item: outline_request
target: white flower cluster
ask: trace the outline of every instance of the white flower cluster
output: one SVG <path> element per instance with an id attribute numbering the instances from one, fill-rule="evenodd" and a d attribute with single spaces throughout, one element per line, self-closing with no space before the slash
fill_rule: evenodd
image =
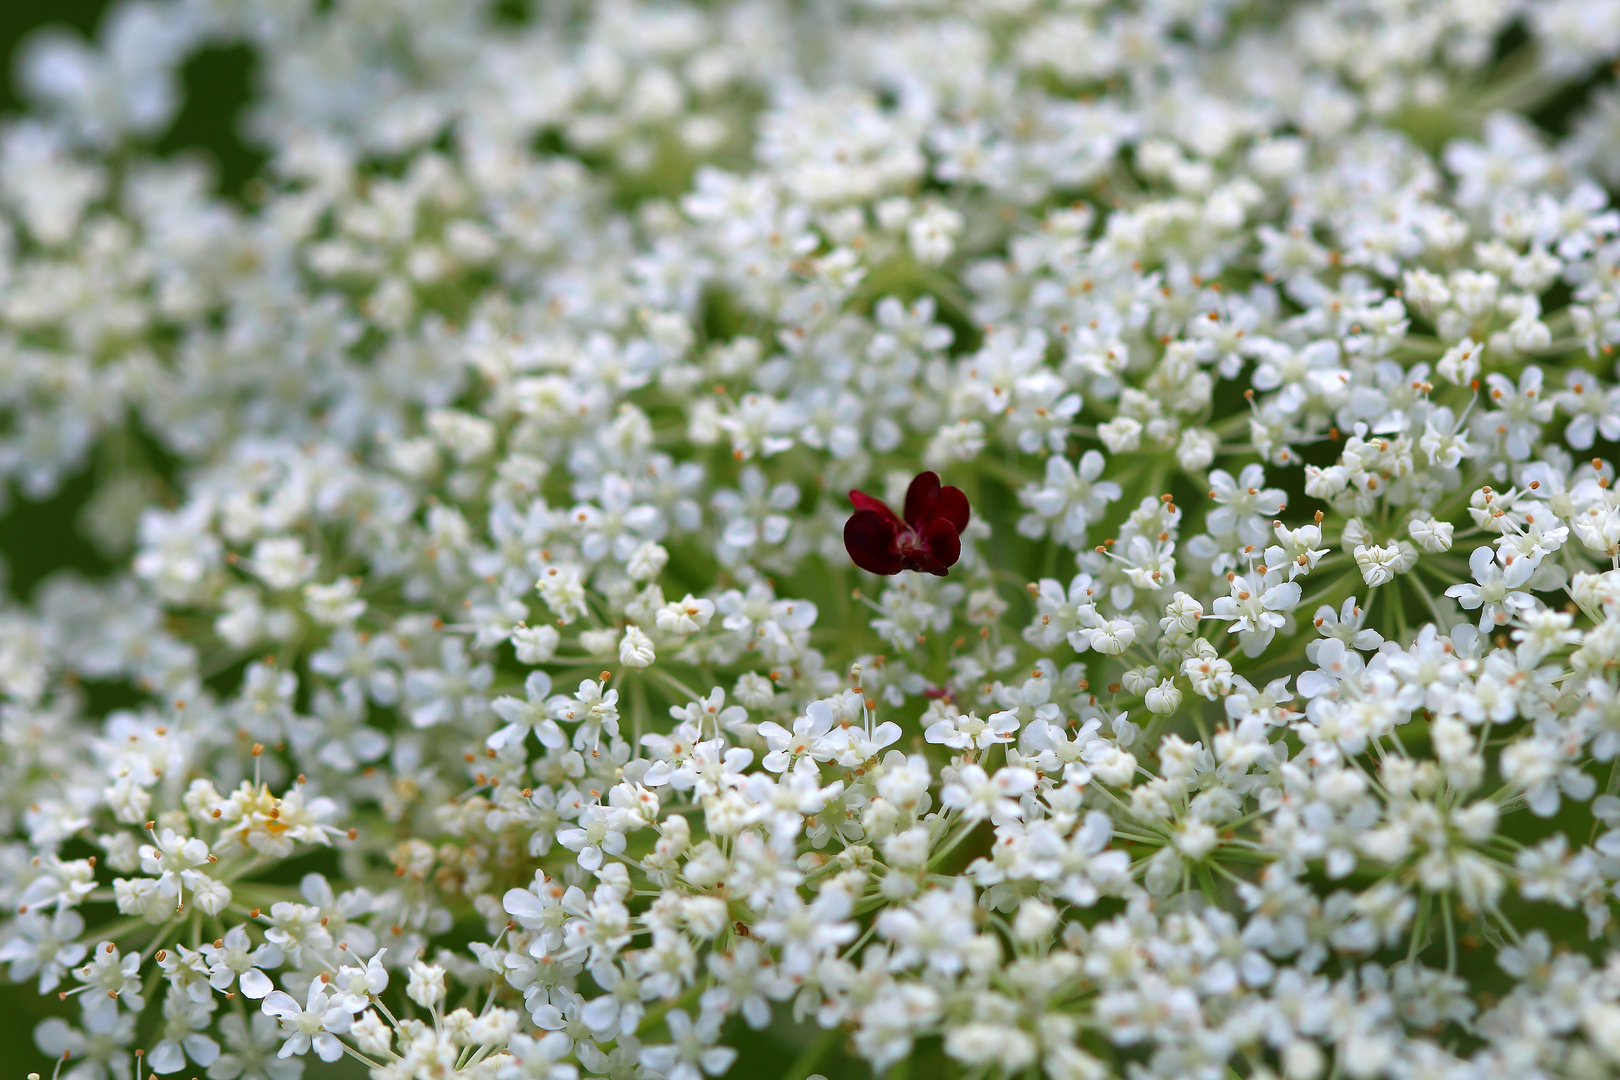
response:
<path id="1" fill-rule="evenodd" d="M 41 37 L 19 67 L 32 110 L 0 126 L 0 481 L 31 500 L 91 474 L 81 526 L 120 569 L 99 579 L 62 572 L 0 608 L 0 964 L 71 1004 L 33 1034 L 64 1080 L 172 1074 L 222 1080 L 298 1080 L 308 1060 L 357 1059 L 375 1080 L 560 1080 L 779 1074 L 737 1047 L 788 1046 L 797 1068 L 985 1077 L 1420 1080 L 1612 1076 L 1620 1067 L 1620 452 L 1620 216 L 1603 184 L 1620 184 L 1620 4 L 1613 0 L 1079 0 L 395 0 L 128 0 L 107 15 L 98 41 Z M 180 66 L 200 48 L 249 47 L 262 82 L 244 127 L 268 163 L 236 201 L 197 160 L 155 149 L 180 107 Z M 858 572 L 844 544 L 852 488 L 906 510 L 896 542 L 932 544 L 906 491 L 931 469 L 972 507 L 948 575 Z"/>

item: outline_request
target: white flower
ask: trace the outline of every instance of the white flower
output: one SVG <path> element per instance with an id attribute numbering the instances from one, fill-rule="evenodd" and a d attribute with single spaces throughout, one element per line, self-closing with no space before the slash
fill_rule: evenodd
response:
<path id="1" fill-rule="evenodd" d="M 482 693 L 493 681 L 494 671 L 489 663 L 474 664 L 468 656 L 466 646 L 460 638 L 447 637 L 440 643 L 438 666 L 414 669 L 406 673 L 404 684 L 406 695 L 413 703 L 409 716 L 412 726 L 426 728 L 454 720 L 469 720 L 484 712 L 488 707 Z"/>
<path id="2" fill-rule="evenodd" d="M 1263 467 L 1249 464 L 1236 480 L 1224 470 L 1214 470 L 1209 474 L 1210 496 L 1218 505 L 1208 516 L 1206 527 L 1213 535 L 1234 534 L 1245 544 L 1264 545 L 1269 521 L 1286 508 L 1287 497 L 1280 489 L 1263 487 L 1266 481 Z"/>
<path id="3" fill-rule="evenodd" d="M 278 1058 L 277 1020 L 260 1012 L 245 1016 L 226 1012 L 219 1025 L 226 1049 L 207 1069 L 208 1080 L 235 1080 L 239 1077 L 263 1077 L 267 1080 L 297 1080 L 302 1076 L 304 1063 L 297 1058 Z"/>
<path id="4" fill-rule="evenodd" d="M 627 572 L 633 580 L 644 581 L 656 579 L 669 560 L 669 553 L 662 545 L 650 540 L 644 540 L 634 550 L 626 567 Z"/>
<path id="5" fill-rule="evenodd" d="M 1347 488 L 1349 481 L 1349 472 L 1344 466 L 1336 464 L 1326 468 L 1310 465 L 1306 465 L 1305 491 L 1308 496 L 1319 499 L 1330 499 Z"/>
<path id="6" fill-rule="evenodd" d="M 363 615 L 367 607 L 366 601 L 358 598 L 359 579 L 354 578 L 340 578 L 328 585 L 313 583 L 304 585 L 303 594 L 305 609 L 316 622 L 330 626 L 345 626 L 351 624 Z"/>
<path id="7" fill-rule="evenodd" d="M 1213 462 L 1219 443 L 1218 437 L 1208 429 L 1190 428 L 1182 432 L 1176 447 L 1176 459 L 1181 468 L 1190 473 L 1200 473 Z"/>
<path id="8" fill-rule="evenodd" d="M 1239 635 L 1246 656 L 1257 656 L 1267 647 L 1278 629 L 1286 625 L 1288 614 L 1300 603 L 1301 588 L 1297 583 L 1280 580 L 1277 571 L 1272 570 L 1264 574 L 1233 575 L 1228 584 L 1228 595 L 1215 598 L 1211 617 L 1231 622 L 1231 630 Z"/>
<path id="9" fill-rule="evenodd" d="M 1398 572 L 1397 568 L 1401 561 L 1401 552 L 1397 545 L 1358 545 L 1353 552 L 1354 561 L 1361 572 L 1364 582 L 1371 588 L 1391 582 Z"/>
<path id="10" fill-rule="evenodd" d="M 993 712 L 987 720 L 972 713 L 946 715 L 928 725 L 924 733 L 926 741 L 961 750 L 967 749 L 983 750 L 997 743 L 1011 742 L 1021 723 L 1015 711 Z"/>
<path id="11" fill-rule="evenodd" d="M 416 960 L 410 965 L 407 995 L 413 1001 L 424 1008 L 432 1009 L 445 998 L 445 969 Z"/>
<path id="12" fill-rule="evenodd" d="M 212 1065 L 220 1055 L 220 1048 L 216 1040 L 198 1032 L 210 1023 L 213 1004 L 211 997 L 203 1004 L 171 992 L 163 1002 L 164 1026 L 162 1030 L 163 1037 L 146 1056 L 148 1065 L 154 1073 L 162 1075 L 176 1072 L 185 1067 L 188 1058 L 198 1066 L 206 1067 Z"/>
<path id="13" fill-rule="evenodd" d="M 552 612 L 565 624 L 573 623 L 587 612 L 586 588 L 579 572 L 575 567 L 553 565 L 545 568 L 539 575 L 535 588 Z"/>
<path id="14" fill-rule="evenodd" d="M 272 990 L 273 984 L 261 969 L 270 969 L 280 966 L 283 960 L 282 949 L 269 942 L 253 947 L 245 926 L 238 925 L 231 928 L 222 939 L 202 945 L 200 951 L 209 965 L 210 985 L 218 991 L 229 991 L 234 983 L 239 983 L 241 994 L 250 999 L 261 1000 Z"/>
<path id="15" fill-rule="evenodd" d="M 644 1066 L 671 1080 L 699 1080 L 703 1075 L 718 1076 L 729 1070 L 738 1053 L 732 1048 L 713 1045 L 720 1035 L 720 1017 L 704 1011 L 695 1023 L 683 1009 L 672 1009 L 665 1017 L 672 1043 L 643 1046 L 639 1057 Z"/>
<path id="16" fill-rule="evenodd" d="M 652 641 L 644 632 L 633 624 L 625 628 L 618 647 L 620 662 L 628 668 L 641 669 L 649 667 L 654 661 L 656 656 Z"/>
<path id="17" fill-rule="evenodd" d="M 578 1075 L 577 1068 L 562 1061 L 570 1051 L 570 1038 L 561 1031 L 552 1031 L 536 1037 L 521 1033 L 512 1036 L 508 1046 L 512 1061 L 501 1066 L 497 1075 L 500 1080 L 574 1080 Z"/>
<path id="18" fill-rule="evenodd" d="M 1050 528 L 1054 537 L 1061 542 L 1077 547 L 1085 543 L 1089 523 L 1101 517 L 1109 503 L 1120 498 L 1120 486 L 1110 481 L 1099 481 L 1105 462 L 1104 456 L 1095 450 L 1084 452 L 1077 466 L 1058 454 L 1047 459 L 1044 484 L 1031 484 L 1020 490 L 1019 500 L 1034 512 L 1019 522 L 1019 532 L 1038 537 Z"/>
<path id="19" fill-rule="evenodd" d="M 834 748 L 824 740 L 836 722 L 836 718 L 826 701 L 815 701 L 807 707 L 805 714 L 795 719 L 791 731 L 770 720 L 759 725 L 758 731 L 767 741 L 768 752 L 762 760 L 763 767 L 772 772 L 780 773 L 790 768 L 799 758 L 808 755 L 818 760 L 828 760 L 834 755 Z"/>
<path id="20" fill-rule="evenodd" d="M 285 1040 L 277 1055 L 282 1058 L 303 1055 L 313 1048 L 317 1056 L 327 1062 L 334 1062 L 343 1055 L 342 1045 L 337 1036 L 348 1032 L 352 1019 L 351 1012 L 338 1003 L 327 993 L 325 984 L 318 979 L 311 983 L 305 1004 L 301 1006 L 288 994 L 279 990 L 270 992 L 261 1003 L 264 1014 L 279 1019 Z"/>
<path id="21" fill-rule="evenodd" d="M 39 973 L 38 989 L 41 994 L 54 990 L 67 970 L 80 962 L 86 954 L 87 946 L 76 940 L 85 928 L 82 917 L 71 908 L 59 907 L 49 917 L 38 911 L 24 912 L 13 925 L 11 934 L 0 943 L 0 962 L 9 963 L 9 974 L 13 981 L 20 982 Z"/>
<path id="22" fill-rule="evenodd" d="M 108 1017 L 118 1012 L 120 1007 L 136 1014 L 145 1006 L 140 977 L 141 957 L 137 953 L 123 954 L 110 942 L 92 947 L 89 961 L 72 972 L 75 978 L 87 985 L 93 995 L 86 1003 L 86 1023 L 90 1022 L 92 1016 Z"/>
<path id="23" fill-rule="evenodd" d="M 1097 624 L 1085 630 L 1086 640 L 1090 648 L 1104 655 L 1115 656 L 1123 654 L 1136 639 L 1136 626 L 1131 620 L 1123 618 L 1104 620 L 1098 619 Z"/>
<path id="24" fill-rule="evenodd" d="M 1476 378 L 1480 368 L 1481 345 L 1466 337 L 1450 347 L 1436 364 L 1436 369 L 1439 374 L 1454 384 L 1467 385 Z M 1448 292 L 1445 300 L 1450 299 Z"/>
<path id="25" fill-rule="evenodd" d="M 352 1022 L 350 1033 L 355 1039 L 362 1052 L 375 1057 L 385 1056 L 393 1048 L 393 1032 L 390 1026 L 384 1022 L 375 1010 L 368 1009 Z"/>
<path id="26" fill-rule="evenodd" d="M 1172 679 L 1165 679 L 1146 691 L 1144 697 L 1144 704 L 1152 713 L 1164 715 L 1172 714 L 1180 707 L 1183 695 Z"/>
<path id="27" fill-rule="evenodd" d="M 493 712 L 507 722 L 505 726 L 489 736 L 486 742 L 490 748 L 498 750 L 510 743 L 523 741 L 531 730 L 543 745 L 557 748 L 566 744 L 566 737 L 550 714 L 551 679 L 544 671 L 532 671 L 525 680 L 525 699 L 504 695 L 490 704 Z"/>
<path id="28" fill-rule="evenodd" d="M 1290 581 L 1310 573 L 1328 553 L 1328 549 L 1316 546 L 1323 542 L 1320 526 L 1316 524 L 1308 524 L 1291 529 L 1275 521 L 1273 528 L 1277 543 L 1267 547 L 1265 554 L 1267 565 L 1278 565 L 1286 562 Z"/>
<path id="29" fill-rule="evenodd" d="M 525 664 L 540 664 L 549 661 L 554 654 L 560 642 L 560 634 L 552 625 L 539 627 L 520 627 L 513 631 L 511 637 L 518 659 Z"/>
<path id="30" fill-rule="evenodd" d="M 924 265 L 935 266 L 947 260 L 954 250 L 956 239 L 962 231 L 965 223 L 963 216 L 954 210 L 936 202 L 927 206 L 906 224 L 907 243 L 915 258 Z"/>
<path id="31" fill-rule="evenodd" d="M 974 821 L 989 816 L 997 825 L 1021 817 L 1023 813 L 1014 798 L 1032 789 L 1036 778 L 1034 773 L 1027 769 L 1007 767 L 1001 768 L 991 777 L 979 765 L 969 764 L 960 769 L 956 779 L 942 788 L 941 799 L 943 806 L 961 810 L 966 819 Z"/>
<path id="32" fill-rule="evenodd" d="M 1164 616 L 1160 621 L 1160 629 L 1167 633 L 1185 636 L 1195 633 L 1199 623 L 1205 617 L 1202 605 L 1194 598 L 1183 592 L 1177 592 L 1164 610 Z"/>
<path id="33" fill-rule="evenodd" d="M 341 966 L 333 982 L 337 991 L 333 998 L 334 1002 L 352 1013 L 359 1013 L 367 1009 L 375 996 L 381 994 L 388 984 L 389 976 L 382 964 L 382 959 L 388 949 L 380 949 L 362 966 Z"/>
<path id="34" fill-rule="evenodd" d="M 1454 529 L 1453 523 L 1429 517 L 1425 518 L 1414 517 L 1408 524 L 1408 534 L 1422 551 L 1433 553 L 1442 553 L 1450 550 Z"/>
<path id="35" fill-rule="evenodd" d="M 690 593 L 680 600 L 667 603 L 657 611 L 656 622 L 659 629 L 665 632 L 680 635 L 689 635 L 707 626 L 715 612 L 715 603 L 706 599 L 695 599 Z"/>
<path id="36" fill-rule="evenodd" d="M 296 588 L 316 572 L 316 560 L 305 552 L 303 541 L 296 537 L 261 538 L 254 546 L 251 559 L 252 570 L 273 590 L 286 590 Z"/>
<path id="37" fill-rule="evenodd" d="M 1465 610 L 1479 610 L 1479 631 L 1483 634 L 1506 622 L 1513 613 L 1528 610 L 1534 602 L 1530 595 L 1516 589 L 1529 579 L 1534 567 L 1530 559 L 1517 559 L 1511 566 L 1498 565 L 1491 547 L 1478 547 L 1470 556 L 1469 565 L 1476 584 L 1465 583 L 1448 587 L 1446 595 L 1455 598 Z"/>
<path id="38" fill-rule="evenodd" d="M 1118 417 L 1099 426 L 1098 435 L 1110 452 L 1116 454 L 1137 450 L 1140 446 L 1143 427 L 1141 421 L 1128 417 Z"/>

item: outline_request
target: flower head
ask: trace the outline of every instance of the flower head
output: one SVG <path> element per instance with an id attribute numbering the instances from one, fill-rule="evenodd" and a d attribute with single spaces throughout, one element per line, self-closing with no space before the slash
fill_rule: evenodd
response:
<path id="1" fill-rule="evenodd" d="M 845 545 L 853 562 L 860 568 L 879 575 L 893 575 L 909 568 L 944 577 L 961 556 L 960 534 L 968 524 L 970 512 L 966 496 L 955 486 L 941 486 L 938 475 L 930 471 L 919 474 L 908 487 L 902 521 L 884 502 L 859 491 L 850 491 L 850 499 L 857 511 L 847 520 L 844 531 Z"/>

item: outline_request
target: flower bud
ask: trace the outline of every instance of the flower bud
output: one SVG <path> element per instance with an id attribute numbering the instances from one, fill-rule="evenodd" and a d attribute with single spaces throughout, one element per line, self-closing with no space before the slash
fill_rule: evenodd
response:
<path id="1" fill-rule="evenodd" d="M 1164 679 L 1156 686 L 1149 689 L 1144 696 L 1145 704 L 1149 711 L 1161 715 L 1172 714 L 1181 704 L 1183 695 L 1172 679 Z"/>
<path id="2" fill-rule="evenodd" d="M 1193 428 L 1183 432 L 1175 451 L 1178 464 L 1187 472 L 1200 472 L 1208 467 L 1214 460 L 1219 441 L 1217 436 L 1207 429 Z"/>
<path id="3" fill-rule="evenodd" d="M 1360 545 L 1355 548 L 1353 554 L 1354 560 L 1368 587 L 1375 587 L 1388 583 L 1397 575 L 1396 563 L 1400 554 L 1399 550 L 1396 546 Z"/>
<path id="4" fill-rule="evenodd" d="M 445 998 L 445 977 L 446 973 L 444 968 L 417 960 L 412 963 L 409 969 L 409 978 L 406 993 L 411 1000 L 425 1009 L 432 1009 Z"/>
<path id="5" fill-rule="evenodd" d="M 1305 471 L 1305 491 L 1311 498 L 1327 499 L 1343 491 L 1348 483 L 1348 471 L 1341 465 L 1331 466 L 1325 469 L 1312 465 L 1307 465 Z"/>
<path id="6" fill-rule="evenodd" d="M 232 899 L 232 892 L 227 886 L 199 873 L 191 885 L 191 896 L 194 906 L 208 916 L 217 917 L 228 907 Z"/>
<path id="7" fill-rule="evenodd" d="M 532 665 L 546 663 L 553 657 L 560 642 L 560 634 L 554 627 L 548 626 L 529 627 L 525 626 L 515 630 L 511 636 L 518 660 L 522 663 Z"/>
<path id="8" fill-rule="evenodd" d="M 623 636 L 619 643 L 619 661 L 628 668 L 641 669 L 649 667 L 654 661 L 656 656 L 652 641 L 638 626 L 630 625 L 625 628 Z"/>
<path id="9" fill-rule="evenodd" d="M 648 581 L 657 577 L 669 560 L 669 553 L 662 545 L 650 540 L 641 543 L 632 553 L 626 565 L 626 571 L 633 581 Z"/>
<path id="10" fill-rule="evenodd" d="M 1201 604 L 1195 599 L 1184 592 L 1177 592 L 1164 609 L 1165 615 L 1160 621 L 1160 629 L 1168 634 L 1187 635 L 1194 633 L 1204 614 Z"/>
<path id="11" fill-rule="evenodd" d="M 1020 941 L 1031 943 L 1038 943 L 1048 940 L 1059 919 L 1058 912 L 1051 905 L 1030 896 L 1021 902 L 1012 927 L 1013 936 Z"/>
<path id="12" fill-rule="evenodd" d="M 1136 451 L 1140 446 L 1143 425 L 1139 421 L 1129 417 L 1119 417 L 1098 427 L 1098 436 L 1112 454 Z"/>
<path id="13" fill-rule="evenodd" d="M 1436 365 L 1436 371 L 1440 376 L 1457 385 L 1466 385 L 1477 376 L 1480 368 L 1481 346 L 1470 338 L 1465 338 L 1446 351 Z"/>

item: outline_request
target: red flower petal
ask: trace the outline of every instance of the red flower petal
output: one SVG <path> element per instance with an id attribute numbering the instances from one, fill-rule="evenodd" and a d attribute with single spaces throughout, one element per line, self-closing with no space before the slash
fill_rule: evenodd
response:
<path id="1" fill-rule="evenodd" d="M 967 498 L 961 490 L 953 486 L 946 486 L 941 489 L 933 511 L 937 517 L 950 522 L 958 534 L 966 530 L 970 517 L 970 510 Z"/>
<path id="2" fill-rule="evenodd" d="M 907 523 L 913 526 L 921 525 L 925 520 L 934 516 L 935 505 L 938 500 L 941 488 L 939 477 L 933 471 L 926 471 L 915 477 L 908 487 L 904 507 L 904 518 Z"/>
<path id="3" fill-rule="evenodd" d="M 898 550 L 896 544 L 896 531 L 883 515 L 872 509 L 861 509 L 849 518 L 843 530 L 846 550 L 857 567 L 879 575 L 893 575 L 906 568 L 907 560 Z"/>
<path id="4" fill-rule="evenodd" d="M 903 525 L 901 521 L 883 501 L 858 490 L 850 490 L 849 495 L 850 501 L 857 511 L 874 512 L 891 524 L 895 533 L 899 532 Z"/>
<path id="5" fill-rule="evenodd" d="M 942 568 L 935 570 L 925 566 L 928 572 L 943 576 L 947 570 L 959 560 L 961 551 L 960 538 L 954 526 L 945 518 L 936 518 L 930 526 L 924 540 L 928 555 Z"/>

